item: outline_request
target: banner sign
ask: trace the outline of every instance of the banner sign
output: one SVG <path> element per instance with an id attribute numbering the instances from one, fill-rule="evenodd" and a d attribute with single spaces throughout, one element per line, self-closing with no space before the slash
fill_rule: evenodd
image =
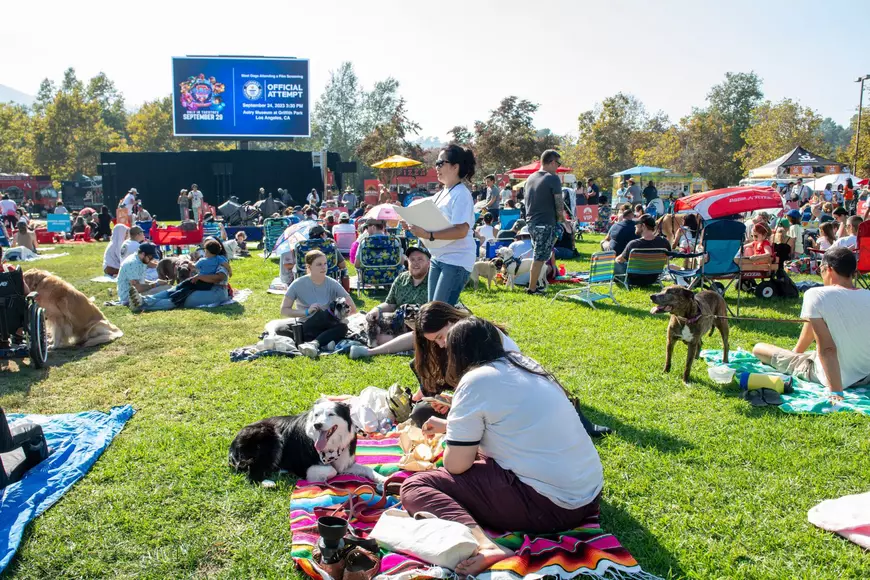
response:
<path id="1" fill-rule="evenodd" d="M 255 139 L 259 137 L 277 138 L 310 136 L 309 85 L 309 60 L 288 58 L 218 57 L 176 57 L 172 59 L 173 79 L 173 127 L 175 136 Z"/>

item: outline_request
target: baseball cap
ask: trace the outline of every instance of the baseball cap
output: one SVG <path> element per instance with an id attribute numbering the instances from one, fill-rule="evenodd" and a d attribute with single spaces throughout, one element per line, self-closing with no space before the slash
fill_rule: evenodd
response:
<path id="1" fill-rule="evenodd" d="M 514 226 L 518 229 L 523 229 L 526 225 L 526 221 L 522 219 L 517 219 Z"/>
<path id="2" fill-rule="evenodd" d="M 309 233 L 309 238 L 314 238 L 322 236 L 326 231 L 323 227 L 319 225 L 315 225 L 310 228 Z"/>
<path id="3" fill-rule="evenodd" d="M 297 206 L 299 205 L 295 206 L 294 205 L 293 210 L 295 212 L 302 211 L 302 206 Z"/>
<path id="4" fill-rule="evenodd" d="M 404 253 L 406 257 L 409 257 L 411 253 L 416 251 L 424 254 L 428 257 L 431 257 L 430 253 L 425 247 L 421 246 L 409 246 Z"/>
<path id="5" fill-rule="evenodd" d="M 528 227 L 524 225 L 517 233 L 516 236 L 518 237 L 524 235 L 530 236 L 530 233 Z"/>
<path id="6" fill-rule="evenodd" d="M 139 245 L 138 252 L 143 253 L 147 256 L 152 257 L 156 257 L 158 254 L 157 250 L 157 246 L 149 242 L 145 242 Z"/>
<path id="7" fill-rule="evenodd" d="M 788 212 L 787 212 L 786 216 L 795 218 L 796 219 L 800 219 L 801 215 L 800 211 L 796 209 L 793 209 Z"/>
<path id="8" fill-rule="evenodd" d="M 346 212 L 341 212 L 339 216 L 339 219 L 349 219 L 349 214 Z"/>

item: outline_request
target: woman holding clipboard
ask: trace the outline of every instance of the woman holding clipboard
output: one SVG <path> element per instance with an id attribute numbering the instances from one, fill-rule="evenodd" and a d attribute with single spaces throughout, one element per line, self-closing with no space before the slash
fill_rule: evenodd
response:
<path id="1" fill-rule="evenodd" d="M 473 237 L 474 209 L 472 195 L 462 180 L 473 178 L 476 163 L 473 152 L 469 149 L 455 144 L 450 144 L 441 150 L 435 165 L 437 177 L 444 186 L 431 200 L 452 226 L 436 232 L 425 230 L 419 226 L 403 224 L 405 228 L 419 238 L 432 254 L 428 284 L 428 300 L 445 302 L 453 306 L 458 302 L 460 293 L 470 276 L 476 257 L 476 244 Z M 447 241 L 443 244 L 426 244 L 436 240 Z"/>

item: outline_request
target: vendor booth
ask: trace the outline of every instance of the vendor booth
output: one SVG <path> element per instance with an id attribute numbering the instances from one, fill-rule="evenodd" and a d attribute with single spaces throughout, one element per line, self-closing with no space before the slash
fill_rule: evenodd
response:
<path id="1" fill-rule="evenodd" d="M 795 180 L 801 177 L 811 177 L 848 172 L 848 167 L 841 163 L 812 153 L 799 146 L 784 155 L 762 166 L 749 171 L 748 180 L 776 179 L 781 180 Z"/>
<path id="2" fill-rule="evenodd" d="M 626 180 L 632 176 L 643 189 L 649 181 L 653 181 L 658 192 L 658 196 L 663 199 L 674 199 L 706 190 L 708 186 L 705 178 L 691 173 L 675 173 L 668 169 L 649 166 L 637 166 L 612 174 L 614 192 L 620 188 L 622 181 Z"/>

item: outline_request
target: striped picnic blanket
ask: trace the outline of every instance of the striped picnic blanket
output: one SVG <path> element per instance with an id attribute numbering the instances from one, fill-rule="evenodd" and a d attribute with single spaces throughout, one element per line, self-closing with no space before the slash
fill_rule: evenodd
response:
<path id="1" fill-rule="evenodd" d="M 496 538 L 497 542 L 516 551 L 517 555 L 501 562 L 477 577 L 483 580 L 514 580 L 546 576 L 567 579 L 583 576 L 612 579 L 654 580 L 659 578 L 644 571 L 617 539 L 600 528 L 598 517 L 593 517 L 583 526 L 558 535 L 531 537 L 522 533 L 511 533 Z M 291 498 L 290 514 L 292 538 L 291 556 L 306 575 L 316 580 L 329 578 L 314 564 L 312 550 L 318 539 L 314 509 L 342 504 L 361 485 L 369 482 L 354 476 L 339 476 L 326 483 L 298 482 Z M 406 477 L 411 474 L 399 470 L 398 463 L 402 456 L 398 438 L 393 435 L 358 440 L 357 457 L 360 464 L 372 466 L 379 474 Z M 451 571 L 429 565 L 409 556 L 381 550 L 382 559 L 379 580 L 410 580 L 414 578 L 447 578 L 453 576 Z M 350 522 L 357 535 L 367 537 L 382 510 L 399 505 L 398 497 L 390 497 L 384 508 L 366 508 Z M 358 497 L 369 506 L 376 504 L 380 497 L 369 492 L 361 492 Z"/>

